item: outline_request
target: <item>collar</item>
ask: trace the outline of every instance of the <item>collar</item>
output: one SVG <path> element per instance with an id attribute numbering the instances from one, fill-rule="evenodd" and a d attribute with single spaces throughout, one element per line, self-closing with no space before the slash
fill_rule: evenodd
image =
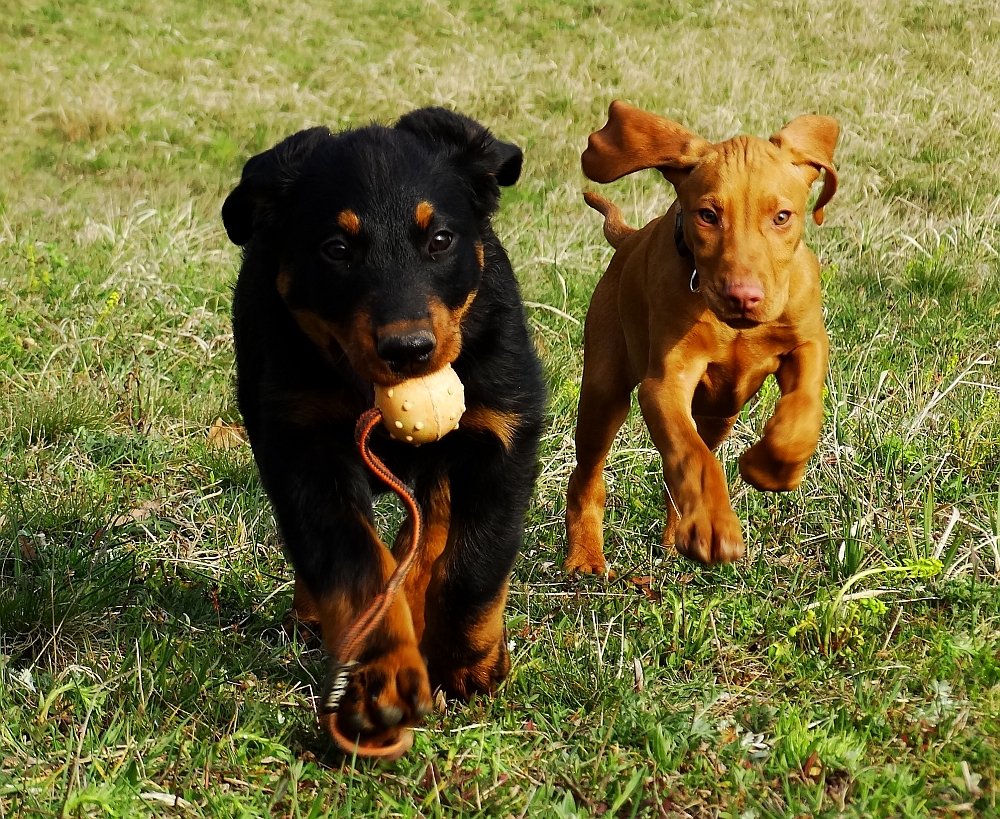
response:
<path id="1" fill-rule="evenodd" d="M 691 257 L 693 255 L 685 242 L 683 232 L 683 211 L 679 208 L 676 215 L 674 230 L 674 238 L 676 247 L 679 254 L 682 258 Z M 693 292 L 697 292 L 700 288 L 700 281 L 696 265 L 689 280 L 689 289 Z"/>
<path id="2" fill-rule="evenodd" d="M 678 252 L 681 257 L 688 257 L 692 255 L 684 239 L 683 228 L 683 211 L 678 209 L 675 220 L 674 235 L 675 244 L 677 248 Z"/>

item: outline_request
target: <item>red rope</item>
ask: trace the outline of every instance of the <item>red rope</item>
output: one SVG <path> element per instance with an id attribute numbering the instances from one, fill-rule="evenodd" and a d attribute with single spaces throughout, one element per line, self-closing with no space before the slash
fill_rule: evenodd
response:
<path id="1" fill-rule="evenodd" d="M 361 737 L 351 740 L 337 728 L 336 712 L 348 684 L 351 671 L 356 665 L 365 640 L 382 621 L 390 608 L 418 554 L 422 530 L 422 520 L 419 508 L 412 493 L 370 449 L 369 438 L 372 431 L 382 419 L 382 412 L 377 407 L 368 410 L 359 418 L 355 431 L 355 440 L 363 460 L 370 470 L 385 482 L 402 500 L 412 520 L 412 531 L 409 545 L 389 579 L 385 588 L 342 635 L 332 653 L 334 674 L 330 691 L 324 704 L 331 716 L 326 727 L 344 752 L 360 756 L 391 759 L 399 758 L 412 745 L 413 735 L 409 729 L 403 730 L 397 740 L 388 744 L 374 744 L 362 741 Z"/>

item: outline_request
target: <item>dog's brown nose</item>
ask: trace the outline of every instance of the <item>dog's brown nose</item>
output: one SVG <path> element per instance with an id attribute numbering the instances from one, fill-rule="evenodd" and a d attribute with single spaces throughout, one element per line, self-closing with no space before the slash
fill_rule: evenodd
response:
<path id="1" fill-rule="evenodd" d="M 394 370 L 401 370 L 410 365 L 427 363 L 436 346 L 436 339 L 430 331 L 422 330 L 416 332 L 379 337 L 377 343 L 377 354 Z"/>
<path id="2" fill-rule="evenodd" d="M 754 309 L 764 298 L 764 291 L 759 285 L 749 282 L 728 282 L 724 289 L 724 295 L 733 309 L 745 314 Z"/>

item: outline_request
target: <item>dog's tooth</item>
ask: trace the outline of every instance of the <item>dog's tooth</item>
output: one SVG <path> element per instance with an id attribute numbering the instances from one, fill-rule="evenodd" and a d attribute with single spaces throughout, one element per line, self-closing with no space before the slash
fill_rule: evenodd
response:
<path id="1" fill-rule="evenodd" d="M 395 426 L 398 430 L 403 428 L 403 424 L 402 422 L 397 420 L 396 422 L 395 420 Z"/>
<path id="2" fill-rule="evenodd" d="M 402 410 L 405 411 L 409 411 L 412 407 L 412 402 L 408 401 L 404 401 L 402 404 Z"/>
<path id="3" fill-rule="evenodd" d="M 455 427 L 454 425 L 453 430 L 455 430 L 459 429 L 460 424 L 456 422 Z"/>
<path id="4" fill-rule="evenodd" d="M 415 430 L 419 431 L 423 429 L 425 427 L 424 426 L 423 422 L 417 421 L 414 425 Z"/>
<path id="5" fill-rule="evenodd" d="M 408 442 L 412 442 L 413 440 L 413 436 L 411 435 L 407 435 L 404 439 Z"/>

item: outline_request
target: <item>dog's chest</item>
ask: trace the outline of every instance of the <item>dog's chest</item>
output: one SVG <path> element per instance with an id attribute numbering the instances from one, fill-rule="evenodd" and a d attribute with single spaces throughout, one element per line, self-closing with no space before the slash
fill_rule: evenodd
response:
<path id="1" fill-rule="evenodd" d="M 734 343 L 721 352 L 707 367 L 695 391 L 692 403 L 692 414 L 716 417 L 731 417 L 738 414 L 742 408 L 759 389 L 766 377 L 778 370 L 779 358 L 774 354 L 764 354 L 756 345 L 745 343 Z"/>

